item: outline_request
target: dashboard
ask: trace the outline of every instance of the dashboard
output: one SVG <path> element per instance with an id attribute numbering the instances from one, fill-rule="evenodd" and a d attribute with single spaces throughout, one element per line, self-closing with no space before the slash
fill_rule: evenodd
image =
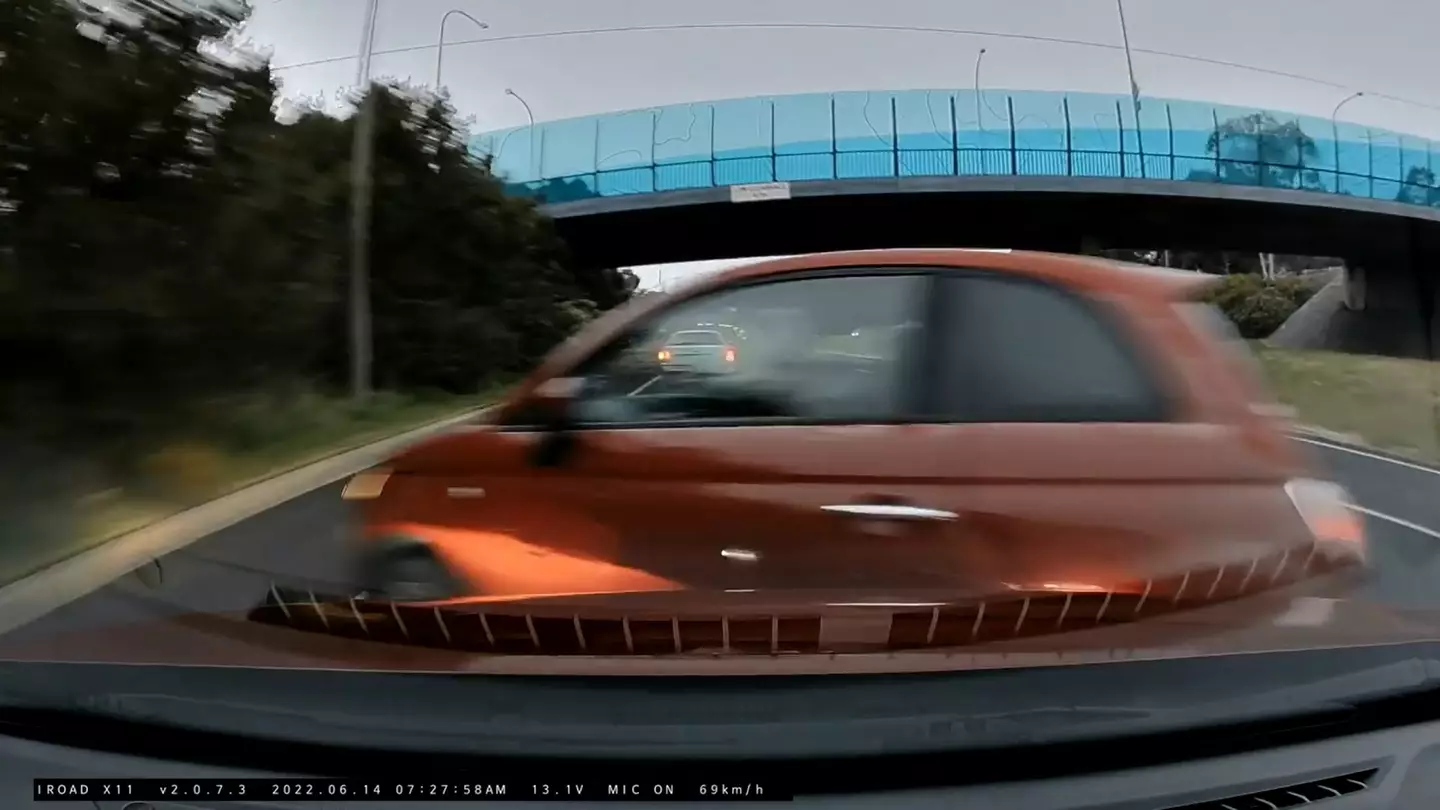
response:
<path id="1" fill-rule="evenodd" d="M 1440 806 L 1440 723 L 1429 723 L 1243 754 L 1153 767 L 1116 770 L 1080 776 L 947 788 L 844 795 L 800 795 L 784 804 L 797 807 L 903 810 L 926 808 L 978 808 L 1028 810 L 1243 810 L 1302 806 L 1319 810 L 1359 810 L 1366 807 L 1429 810 Z M 150 779 L 212 783 L 243 778 L 271 780 L 283 785 L 285 774 L 197 766 L 121 754 L 81 750 L 13 738 L 0 738 L 0 792 L 6 807 L 40 807 L 55 810 L 196 810 L 200 808 L 365 808 L 379 810 L 420 807 L 519 806 L 540 802 L 584 806 L 657 808 L 671 804 L 652 795 L 637 799 L 603 794 L 568 801 L 559 786 L 576 781 L 559 772 L 545 795 L 528 796 L 510 780 L 511 790 L 505 797 L 492 795 L 471 801 L 415 799 L 318 800 L 268 797 L 222 802 L 200 799 L 149 801 L 98 796 L 72 800 L 35 800 L 33 780 L 41 776 L 53 779 Z M 1093 746 L 1094 768 L 1104 768 L 1105 745 Z M 771 804 L 766 799 L 752 796 L 744 804 Z M 473 776 L 454 781 L 485 782 Z"/>

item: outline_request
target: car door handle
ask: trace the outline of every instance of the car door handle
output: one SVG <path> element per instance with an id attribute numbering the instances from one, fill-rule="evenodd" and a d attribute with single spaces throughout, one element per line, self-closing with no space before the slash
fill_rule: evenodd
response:
<path id="1" fill-rule="evenodd" d="M 899 520 L 953 521 L 959 518 L 959 514 L 951 511 L 896 504 L 859 504 L 843 504 L 822 506 L 822 511 L 873 518 Z"/>

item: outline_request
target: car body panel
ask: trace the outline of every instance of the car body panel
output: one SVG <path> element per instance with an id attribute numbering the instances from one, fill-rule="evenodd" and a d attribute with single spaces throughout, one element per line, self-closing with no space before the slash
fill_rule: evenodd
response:
<path id="1" fill-rule="evenodd" d="M 859 599 L 945 593 L 953 600 L 977 600 L 1010 590 L 1070 582 L 1079 590 L 1150 591 L 1153 580 L 1248 564 L 1310 546 L 1312 538 L 1282 488 L 1285 480 L 1308 474 L 1308 465 L 1283 436 L 1284 422 L 1253 407 L 1265 394 L 1233 366 L 1216 340 L 1177 314 L 1176 306 L 1214 282 L 1200 274 L 1125 266 L 1103 260 L 1046 254 L 926 250 L 819 254 L 738 268 L 607 313 L 555 352 L 486 421 L 416 445 L 390 462 L 397 475 L 382 497 L 363 504 L 368 537 L 406 533 L 433 548 L 472 590 L 459 599 L 679 590 L 793 592 L 848 589 Z M 736 284 L 846 267 L 869 272 L 958 269 L 1009 274 L 1060 286 L 1106 308 L 1176 407 L 1172 421 L 1133 423 L 973 423 L 915 420 L 902 424 L 711 424 L 573 426 L 574 449 L 564 463 L 537 467 L 534 453 L 553 434 L 520 418 L 545 382 L 559 379 L 634 324 L 681 302 Z M 915 519 L 915 508 L 936 513 Z"/>

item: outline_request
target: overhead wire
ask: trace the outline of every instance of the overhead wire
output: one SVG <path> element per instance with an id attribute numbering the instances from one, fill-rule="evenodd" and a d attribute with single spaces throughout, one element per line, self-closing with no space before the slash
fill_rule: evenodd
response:
<path id="1" fill-rule="evenodd" d="M 847 30 L 968 36 L 1057 44 L 1121 51 L 1122 45 L 1081 39 L 946 27 L 855 23 L 689 23 L 615 26 L 513 34 L 447 42 L 446 47 L 560 38 L 648 32 L 722 30 Z M 1136 53 L 1241 70 L 1284 78 L 1342 90 L 1355 90 L 1353 85 L 1293 72 L 1215 58 L 1141 47 L 1131 49 Z M 356 54 L 304 61 L 271 67 L 275 72 L 356 60 Z M 1440 111 L 1440 103 L 1432 103 L 1367 89 L 1365 95 L 1417 107 Z M 375 50 L 374 55 L 396 55 L 434 49 L 436 44 L 427 44 Z"/>

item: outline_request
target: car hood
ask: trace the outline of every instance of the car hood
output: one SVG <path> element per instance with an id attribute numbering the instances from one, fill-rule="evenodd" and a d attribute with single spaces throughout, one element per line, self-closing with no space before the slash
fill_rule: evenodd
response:
<path id="1" fill-rule="evenodd" d="M 677 592 L 553 596 L 438 607 L 361 602 L 304 591 L 269 588 L 248 606 L 197 611 L 140 588 L 127 593 L 127 608 L 42 634 L 25 628 L 0 638 L 0 660 L 97 662 L 165 665 L 553 675 L 698 675 L 922 672 L 1052 666 L 1440 641 L 1440 611 L 1401 610 L 1350 597 L 1351 586 L 1337 580 L 1306 583 L 1224 603 L 1095 621 L 1093 607 L 1081 612 L 1077 595 L 1021 591 L 986 603 L 982 617 L 974 604 L 958 606 L 914 592 L 901 595 L 807 592 Z"/>

